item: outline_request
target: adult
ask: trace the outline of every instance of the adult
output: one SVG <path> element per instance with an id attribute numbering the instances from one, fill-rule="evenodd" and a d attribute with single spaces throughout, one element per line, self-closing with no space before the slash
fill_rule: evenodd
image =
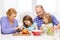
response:
<path id="1" fill-rule="evenodd" d="M 2 17 L 1 20 L 1 32 L 4 34 L 8 34 L 15 33 L 18 28 L 19 28 L 18 25 L 18 21 L 15 19 L 17 14 L 16 10 L 13 8 L 12 8 L 8 9 L 8 11 L 6 13 L 7 16 Z"/>
<path id="2" fill-rule="evenodd" d="M 40 28 L 43 23 L 42 16 L 43 18 L 43 16 L 46 12 L 45 13 L 44 9 L 42 5 L 37 5 L 35 9 L 37 16 L 34 20 L 34 22 L 36 22 L 39 30 Z M 51 16 L 53 25 L 58 26 L 55 28 L 59 28 L 60 24 L 56 18 L 56 16 L 55 18 L 52 14 Z"/>

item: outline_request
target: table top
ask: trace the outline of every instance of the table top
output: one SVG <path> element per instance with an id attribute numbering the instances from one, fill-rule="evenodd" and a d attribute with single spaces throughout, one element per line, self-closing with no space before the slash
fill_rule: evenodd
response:
<path id="1" fill-rule="evenodd" d="M 17 33 L 17 35 L 16 33 L 14 37 L 13 35 L 15 34 L 0 34 L 1 38 L 1 40 L 5 40 L 9 39 L 10 40 L 14 40 L 12 39 L 17 40 L 17 39 L 20 40 L 18 39 L 23 40 L 60 40 L 60 37 L 58 36 L 51 36 L 44 34 L 40 36 L 33 36 L 31 33 L 31 36 L 28 36 L 24 35 L 24 36 L 18 34 L 20 33 Z"/>
<path id="2" fill-rule="evenodd" d="M 40 36 L 33 36 L 32 34 L 29 36 L 20 36 L 22 35 L 18 36 L 12 36 L 15 34 L 1 34 L 0 32 L 0 40 L 9 40 L 7 39 L 12 40 L 18 40 L 16 39 L 21 40 L 60 40 L 60 36 L 58 36 L 58 32 L 55 32 L 57 33 L 53 36 L 51 36 L 44 34 Z M 17 35 L 17 34 L 16 33 L 16 35 Z"/>

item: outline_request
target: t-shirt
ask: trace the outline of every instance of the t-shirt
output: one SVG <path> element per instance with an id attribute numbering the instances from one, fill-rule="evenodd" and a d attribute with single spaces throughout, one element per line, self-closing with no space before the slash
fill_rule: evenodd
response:
<path id="1" fill-rule="evenodd" d="M 46 24 L 42 24 L 42 27 L 44 31 L 45 31 L 49 30 L 47 29 L 53 27 L 53 24 L 51 23 L 47 24 L 46 26 Z"/>
<path id="2" fill-rule="evenodd" d="M 35 21 L 32 25 L 27 28 L 29 31 L 34 30 L 36 29 L 37 23 Z M 26 29 L 25 25 L 23 28 Z"/>

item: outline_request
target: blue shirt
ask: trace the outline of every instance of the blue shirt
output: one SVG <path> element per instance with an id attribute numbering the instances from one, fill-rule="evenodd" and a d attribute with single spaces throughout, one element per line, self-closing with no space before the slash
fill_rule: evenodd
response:
<path id="1" fill-rule="evenodd" d="M 16 19 L 14 20 L 14 24 L 11 26 L 7 17 L 2 17 L 1 20 L 1 32 L 4 34 L 8 34 L 15 33 L 16 32 L 14 28 L 18 27 L 18 23 Z"/>
<path id="2" fill-rule="evenodd" d="M 29 31 L 35 30 L 37 26 L 37 23 L 35 21 L 32 25 L 27 28 Z M 23 28 L 26 29 L 25 25 Z"/>
<path id="3" fill-rule="evenodd" d="M 0 20 L 0 26 L 1 24 L 1 18 Z"/>
<path id="4" fill-rule="evenodd" d="M 35 23 L 36 21 L 38 28 L 39 30 L 40 28 L 43 23 L 43 21 L 41 17 L 37 16 L 34 20 Z M 59 23 L 56 18 L 52 15 L 51 16 L 53 25 L 57 25 Z"/>

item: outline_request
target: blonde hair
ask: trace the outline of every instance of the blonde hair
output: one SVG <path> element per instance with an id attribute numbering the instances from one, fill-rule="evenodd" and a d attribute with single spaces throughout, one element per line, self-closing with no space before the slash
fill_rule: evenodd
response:
<path id="1" fill-rule="evenodd" d="M 17 14 L 16 10 L 13 8 L 12 8 L 8 9 L 8 11 L 6 13 L 7 16 L 11 16 L 13 14 Z"/>
<path id="2" fill-rule="evenodd" d="M 45 13 L 43 17 L 46 17 L 49 23 L 52 23 L 52 19 L 50 14 L 49 13 Z"/>

